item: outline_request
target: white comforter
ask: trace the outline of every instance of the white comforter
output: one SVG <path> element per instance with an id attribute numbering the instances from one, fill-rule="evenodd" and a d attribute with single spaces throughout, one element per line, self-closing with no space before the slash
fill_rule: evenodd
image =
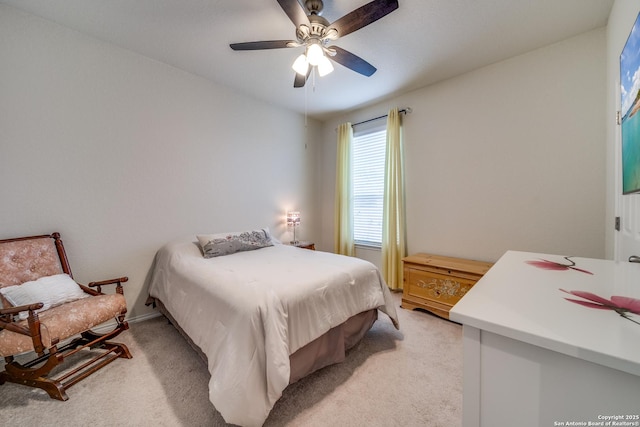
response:
<path id="1" fill-rule="evenodd" d="M 375 265 L 361 259 L 277 244 L 271 247 L 214 258 L 204 259 L 196 243 L 187 239 L 167 244 L 157 254 L 149 291 L 150 295 L 160 299 L 181 327 L 208 357 L 208 366 L 211 376 L 209 387 L 210 400 L 227 422 L 247 426 L 261 426 L 289 381 L 289 355 L 355 314 L 377 307 L 389 316 L 397 328 L 397 315 L 387 286 Z"/>

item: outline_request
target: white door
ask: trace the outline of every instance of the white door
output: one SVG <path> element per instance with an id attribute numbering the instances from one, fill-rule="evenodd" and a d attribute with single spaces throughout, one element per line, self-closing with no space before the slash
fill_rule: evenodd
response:
<path id="1" fill-rule="evenodd" d="M 623 194 L 622 175 L 622 130 L 621 125 L 617 125 L 615 131 L 616 151 L 615 155 L 616 163 L 616 181 L 615 185 L 616 211 L 616 228 L 619 231 L 615 233 L 615 250 L 614 257 L 616 261 L 625 261 L 634 260 L 634 262 L 640 262 L 640 193 Z M 639 257 L 635 260 L 633 257 Z"/>
<path id="2" fill-rule="evenodd" d="M 626 261 L 635 256 L 640 258 L 640 195 L 635 194 L 627 195 L 622 195 L 620 191 L 616 197 L 619 199 L 618 204 L 620 207 L 619 213 L 620 217 L 620 231 L 616 233 L 617 239 L 615 259 L 618 261 Z"/>
<path id="3" fill-rule="evenodd" d="M 623 185 L 623 144 L 627 144 L 625 158 L 630 159 L 636 159 L 640 154 L 629 135 L 637 135 L 640 130 L 640 115 L 633 112 L 637 106 L 637 96 L 639 92 L 638 81 L 634 78 L 640 70 L 639 57 L 635 43 L 638 37 L 633 30 L 630 35 L 620 57 L 619 78 L 616 85 L 616 106 L 619 111 L 615 131 L 616 150 L 615 159 L 616 178 L 615 183 L 616 215 L 616 227 L 619 231 L 615 233 L 615 252 L 614 256 L 616 261 L 629 261 L 640 262 L 640 193 L 623 194 L 623 186 L 625 191 L 632 191 L 639 186 L 636 168 L 627 167 L 627 173 L 629 177 Z M 634 30 L 640 25 L 638 21 L 634 25 Z M 625 136 L 625 141 L 623 141 L 623 132 Z"/>

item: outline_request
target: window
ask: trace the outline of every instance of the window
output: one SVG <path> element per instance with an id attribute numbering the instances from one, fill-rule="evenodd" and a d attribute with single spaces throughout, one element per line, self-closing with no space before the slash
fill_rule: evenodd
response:
<path id="1" fill-rule="evenodd" d="M 382 226 L 385 158 L 386 144 L 386 128 L 354 135 L 353 142 L 353 176 L 354 240 L 356 244 L 380 247 L 382 242 Z"/>

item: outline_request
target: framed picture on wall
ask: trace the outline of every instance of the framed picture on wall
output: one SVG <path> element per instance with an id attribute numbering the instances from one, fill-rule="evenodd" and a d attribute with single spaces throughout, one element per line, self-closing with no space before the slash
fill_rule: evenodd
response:
<path id="1" fill-rule="evenodd" d="M 622 190 L 623 194 L 635 193 L 640 191 L 640 22 L 640 13 L 633 26 L 620 56 L 621 129 L 622 163 Z"/>

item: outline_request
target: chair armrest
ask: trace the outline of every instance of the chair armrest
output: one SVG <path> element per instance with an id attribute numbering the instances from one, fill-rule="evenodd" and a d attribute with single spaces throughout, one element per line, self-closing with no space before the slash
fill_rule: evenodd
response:
<path id="1" fill-rule="evenodd" d="M 26 311 L 30 311 L 37 310 L 42 308 L 44 304 L 40 302 L 38 303 L 20 306 L 6 308 L 0 309 L 0 315 L 14 315 L 20 313 L 18 312 Z"/>
<path id="2" fill-rule="evenodd" d="M 40 332 L 40 322 L 38 314 L 35 310 L 41 309 L 44 305 L 42 302 L 33 304 L 13 307 L 2 309 L 0 309 L 0 329 L 5 329 L 17 333 L 31 337 L 36 352 L 39 356 L 43 354 L 44 348 Z M 13 321 L 13 316 L 23 311 L 28 311 L 28 327 L 22 326 Z M 57 344 L 57 339 L 55 341 Z"/>
<path id="3" fill-rule="evenodd" d="M 35 311 L 40 309 L 45 305 L 40 302 L 38 303 L 0 309 L 0 329 L 5 329 L 25 335 L 31 335 L 28 328 L 17 325 L 13 320 L 13 316 L 24 311 L 29 311 L 29 318 L 37 318 Z"/>
<path id="4" fill-rule="evenodd" d="M 123 294 L 123 290 L 121 284 L 128 281 L 128 277 L 119 277 L 121 278 L 110 279 L 102 281 L 91 282 L 87 285 L 90 289 L 96 287 L 98 292 L 101 293 L 101 287 L 105 285 L 116 284 L 116 292 L 122 294 Z"/>

